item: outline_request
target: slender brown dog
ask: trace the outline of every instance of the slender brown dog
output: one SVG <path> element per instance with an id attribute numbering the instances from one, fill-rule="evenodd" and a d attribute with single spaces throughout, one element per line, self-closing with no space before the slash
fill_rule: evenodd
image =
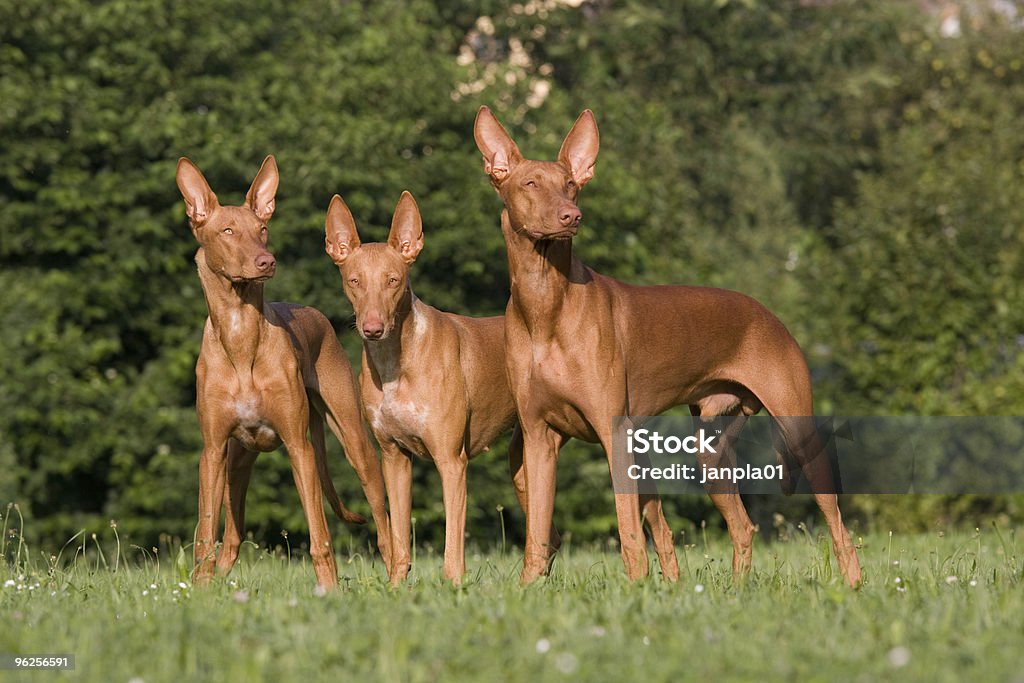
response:
<path id="1" fill-rule="evenodd" d="M 200 464 L 199 520 L 195 543 L 196 583 L 208 583 L 214 573 L 215 543 L 222 503 L 227 498 L 225 530 L 217 568 L 227 573 L 235 562 L 244 528 L 245 497 L 256 455 L 286 445 L 310 533 L 310 551 L 318 584 L 329 588 L 337 583 L 337 569 L 322 503 L 324 492 L 336 513 L 347 522 L 364 523 L 366 519 L 345 509 L 326 470 L 324 419 L 343 445 L 347 458 L 357 472 L 377 526 L 378 544 L 386 566 L 390 568 L 390 528 L 380 465 L 363 424 L 352 369 L 328 320 L 318 310 L 290 303 L 264 303 L 263 283 L 276 273 L 276 261 L 267 248 L 267 223 L 274 212 L 279 176 L 274 158 L 268 155 L 249 189 L 244 206 L 221 206 L 200 170 L 185 157 L 177 165 L 177 183 L 184 199 L 193 234 L 201 245 L 195 258 L 209 311 L 197 367 L 197 410 L 204 443 Z"/>
<path id="2" fill-rule="evenodd" d="M 806 433 L 812 413 L 812 394 L 808 368 L 798 345 L 779 320 L 755 300 L 733 291 L 685 286 L 632 286 L 594 272 L 572 254 L 572 241 L 582 217 L 576 202 L 580 190 L 592 177 L 600 140 L 592 112 L 584 110 L 563 142 L 556 163 L 527 160 L 488 108 L 480 107 L 474 126 L 475 139 L 491 182 L 504 203 L 501 223 L 509 259 L 511 296 L 506 313 L 507 366 L 524 438 L 526 481 L 529 500 L 523 581 L 532 581 L 547 568 L 546 532 L 552 519 L 557 453 L 568 436 L 601 443 L 612 463 L 613 417 L 656 415 L 673 406 L 684 404 L 701 417 L 756 414 L 762 407 L 775 417 L 786 445 L 804 468 L 822 464 L 814 433 Z M 656 496 L 615 495 L 623 562 L 631 579 L 649 572 L 640 514 L 647 518 L 662 565 L 676 572 L 670 534 Z M 749 571 L 754 528 L 737 493 L 708 492 L 727 523 L 734 549 L 733 573 Z M 852 586 L 860 582 L 860 566 L 833 492 L 818 487 L 814 496 L 827 521 L 841 573 Z M 788 422 L 783 416 L 805 416 Z"/>
<path id="3" fill-rule="evenodd" d="M 410 568 L 411 455 L 433 460 L 442 480 L 446 530 L 444 570 L 446 577 L 459 584 L 465 572 L 466 463 L 517 422 L 506 371 L 503 317 L 471 318 L 436 310 L 415 297 L 409 282 L 409 269 L 423 247 L 422 218 L 412 195 L 404 191 L 396 207 L 388 242 L 362 244 L 351 212 L 338 194 L 333 197 L 326 218 L 326 250 L 341 272 L 344 290 L 354 309 L 357 328 L 364 341 L 360 380 L 362 400 L 374 433 L 382 449 L 385 482 L 390 502 L 394 567 L 390 578 L 394 585 L 405 579 Z M 521 435 L 516 428 L 509 447 L 509 463 L 519 504 L 527 510 Z M 549 540 L 556 548 L 560 539 L 552 527 Z"/>

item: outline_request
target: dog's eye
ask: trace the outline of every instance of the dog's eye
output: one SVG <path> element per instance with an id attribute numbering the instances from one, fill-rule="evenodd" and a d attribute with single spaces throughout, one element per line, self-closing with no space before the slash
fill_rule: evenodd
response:
<path id="1" fill-rule="evenodd" d="M 525 186 L 533 188 L 537 188 L 537 184 L 534 180 L 530 179 L 532 180 L 528 180 L 525 182 Z"/>
<path id="2" fill-rule="evenodd" d="M 388 281 L 387 282 L 388 286 L 395 286 L 399 283 L 399 279 L 395 277 L 389 277 Z"/>
<path id="3" fill-rule="evenodd" d="M 359 285 L 359 279 L 357 278 L 350 278 L 348 282 L 351 286 L 355 287 Z"/>
<path id="4" fill-rule="evenodd" d="M 223 234 L 228 235 L 232 235 L 233 233 L 233 229 L 229 227 L 222 230 Z"/>

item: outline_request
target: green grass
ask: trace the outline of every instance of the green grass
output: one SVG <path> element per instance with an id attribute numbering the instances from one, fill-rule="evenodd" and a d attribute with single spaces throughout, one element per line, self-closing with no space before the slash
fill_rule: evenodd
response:
<path id="1" fill-rule="evenodd" d="M 0 590 L 0 654 L 76 654 L 75 672 L 0 672 L 1 680 L 176 681 L 346 681 L 723 680 L 1013 680 L 1019 677 L 1024 631 L 1024 598 L 1012 532 L 989 530 L 973 535 L 866 536 L 861 554 L 866 580 L 859 592 L 842 586 L 823 540 L 807 536 L 755 546 L 755 571 L 742 586 L 733 586 L 729 572 L 730 546 L 722 539 L 678 548 L 683 580 L 674 586 L 655 576 L 637 584 L 627 583 L 617 554 L 569 547 L 558 556 L 552 576 L 527 589 L 518 586 L 519 553 L 469 554 L 466 584 L 457 589 L 442 581 L 439 558 L 421 551 L 410 584 L 394 591 L 387 586 L 381 565 L 356 552 L 340 556 L 341 589 L 318 597 L 309 563 L 247 546 L 232 576 L 205 590 L 188 586 L 174 551 L 154 554 L 135 548 L 75 554 L 80 537 L 64 551 L 74 559 L 31 558 L 8 542 Z"/>

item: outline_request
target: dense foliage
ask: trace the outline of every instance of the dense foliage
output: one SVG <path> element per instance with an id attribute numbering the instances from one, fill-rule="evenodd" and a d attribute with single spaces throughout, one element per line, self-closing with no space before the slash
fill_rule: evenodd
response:
<path id="1" fill-rule="evenodd" d="M 332 193 L 343 193 L 365 235 L 381 240 L 400 191 L 412 190 L 425 216 L 426 246 L 413 275 L 417 294 L 439 308 L 474 314 L 501 312 L 508 290 L 504 250 L 497 224 L 499 204 L 483 175 L 470 130 L 477 106 L 491 104 L 530 157 L 551 156 L 581 108 L 594 109 L 603 135 L 597 174 L 581 201 L 585 219 L 577 250 L 597 269 L 631 281 L 700 283 L 741 289 L 774 309 L 802 343 L 814 373 L 819 409 L 850 414 L 1012 414 L 1024 411 L 1024 310 L 1021 306 L 1024 175 L 1024 33 L 1000 16 L 976 13 L 958 38 L 939 38 L 936 19 L 914 4 L 876 0 L 821 3 L 639 0 L 624 3 L 535 0 L 510 6 L 489 1 L 285 3 L 29 0 L 0 6 L 0 162 L 0 501 L 18 501 L 34 535 L 57 541 L 113 518 L 133 541 L 146 545 L 162 532 L 189 538 L 194 523 L 199 436 L 194 413 L 193 371 L 206 306 L 190 260 L 195 248 L 174 181 L 175 160 L 185 154 L 199 164 L 225 203 L 238 203 L 264 155 L 275 153 L 283 175 L 271 241 L 281 267 L 267 295 L 317 306 L 331 317 L 353 359 L 359 346 L 336 271 L 322 251 L 324 210 Z M 561 465 L 557 524 L 586 539 L 605 535 L 615 525 L 606 465 L 593 448 L 573 443 Z M 305 528 L 284 455 L 262 456 L 249 499 L 251 529 L 262 542 L 278 543 L 278 530 Z M 470 534 L 494 537 L 502 513 L 512 539 L 521 531 L 499 446 L 470 467 Z M 890 505 L 859 498 L 850 503 L 885 523 L 913 508 L 910 523 L 927 524 L 1014 509 L 1014 501 L 927 500 Z M 420 541 L 442 538 L 440 488 L 429 463 L 417 463 L 416 511 Z M 365 508 L 353 474 L 332 444 L 332 472 L 345 499 Z M 702 519 L 706 500 L 670 500 L 673 519 Z M 755 507 L 801 514 L 806 501 L 783 502 L 754 500 Z"/>

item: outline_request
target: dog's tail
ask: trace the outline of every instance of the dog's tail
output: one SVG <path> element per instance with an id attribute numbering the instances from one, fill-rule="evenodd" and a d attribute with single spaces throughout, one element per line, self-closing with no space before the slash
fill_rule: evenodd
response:
<path id="1" fill-rule="evenodd" d="M 326 456 L 326 450 L 324 422 L 318 411 L 310 409 L 310 433 L 315 455 L 317 468 L 322 490 L 335 514 L 343 521 L 350 524 L 366 524 L 366 518 L 359 514 L 348 510 L 339 497 L 329 473 Z"/>
<path id="2" fill-rule="evenodd" d="M 342 502 L 328 474 L 327 470 L 326 459 L 321 460 L 320 474 L 322 487 L 332 508 L 338 517 L 346 523 L 363 525 L 367 523 L 367 519 L 363 516 L 357 513 L 348 510 Z"/>
<path id="3" fill-rule="evenodd" d="M 332 509 L 339 518 L 346 523 L 355 524 L 366 524 L 366 518 L 359 514 L 348 510 L 340 499 L 340 498 L 329 475 L 326 457 L 318 457 L 317 465 L 322 489 L 328 500 Z"/>
<path id="4" fill-rule="evenodd" d="M 782 476 L 781 487 L 782 493 L 786 496 L 790 496 L 795 493 L 799 477 L 800 468 L 798 464 L 795 468 L 792 460 L 792 456 L 786 448 L 780 450 L 776 448 L 777 463 L 782 467 Z"/>
<path id="5" fill-rule="evenodd" d="M 778 462 L 782 468 L 782 479 L 781 486 L 783 494 L 789 496 L 796 492 L 802 478 L 808 478 L 807 484 L 810 488 L 810 492 L 829 493 L 841 493 L 843 489 L 841 475 L 835 455 L 835 449 L 826 447 L 834 437 L 829 428 L 823 431 L 816 425 L 813 418 L 790 418 L 791 440 L 787 441 L 777 421 L 773 420 L 772 428 L 773 446 Z M 802 460 L 793 449 L 801 449 Z"/>

